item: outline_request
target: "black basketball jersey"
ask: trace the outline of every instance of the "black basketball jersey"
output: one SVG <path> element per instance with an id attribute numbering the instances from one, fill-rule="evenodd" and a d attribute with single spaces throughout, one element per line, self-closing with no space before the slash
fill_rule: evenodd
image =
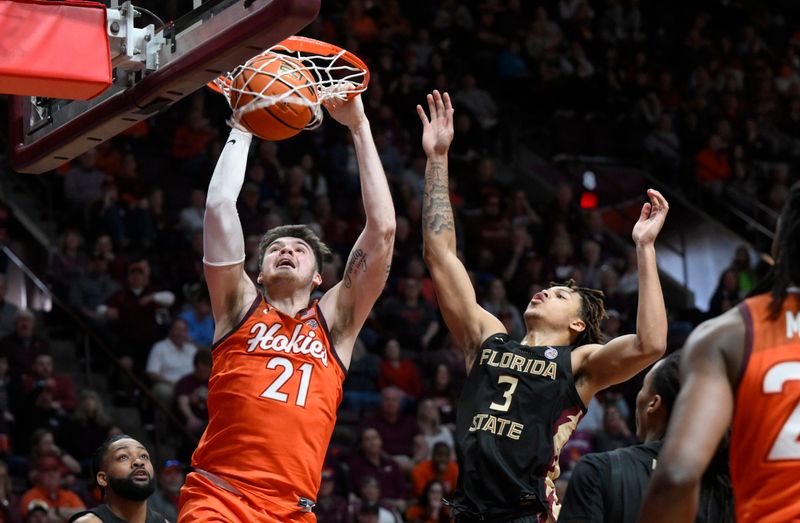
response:
<path id="1" fill-rule="evenodd" d="M 559 473 L 558 456 L 586 409 L 575 387 L 571 366 L 571 347 L 524 346 L 504 333 L 490 336 L 478 350 L 458 403 L 456 436 L 459 465 L 458 487 L 452 503 L 454 514 L 490 521 L 506 521 L 510 518 L 531 514 L 551 513 L 557 518 L 559 507 L 556 499 L 554 481 Z"/>
<path id="2" fill-rule="evenodd" d="M 127 523 L 127 522 L 113 513 L 106 504 L 101 505 L 74 515 L 69 521 L 72 522 L 87 514 L 93 514 L 100 518 L 105 523 Z M 148 507 L 145 523 L 165 523 L 166 518 Z"/>

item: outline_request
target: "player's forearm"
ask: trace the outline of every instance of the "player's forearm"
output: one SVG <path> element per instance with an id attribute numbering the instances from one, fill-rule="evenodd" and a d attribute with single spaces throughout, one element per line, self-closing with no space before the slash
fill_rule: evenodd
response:
<path id="1" fill-rule="evenodd" d="M 697 510 L 699 495 L 699 480 L 684 480 L 664 469 L 657 468 L 649 482 L 641 508 L 639 521 L 649 523 L 690 523 L 694 521 Z"/>
<path id="2" fill-rule="evenodd" d="M 456 253 L 456 241 L 453 211 L 449 197 L 448 159 L 446 155 L 428 156 L 425 174 L 425 182 L 423 195 L 422 222 L 425 259 L 430 262 L 435 261 L 437 255 L 449 252 Z"/>
<path id="3" fill-rule="evenodd" d="M 351 129 L 358 163 L 363 203 L 365 208 L 367 234 L 375 233 L 379 237 L 392 240 L 395 228 L 395 212 L 389 187 L 372 135 L 369 123 L 366 119 Z"/>
<path id="4" fill-rule="evenodd" d="M 653 353 L 655 357 L 663 354 L 666 348 L 667 328 L 667 316 L 658 272 L 654 244 L 636 245 L 638 262 L 639 286 L 636 334 L 639 348 L 644 352 Z"/>
<path id="5" fill-rule="evenodd" d="M 204 263 L 211 265 L 227 265 L 243 262 L 245 257 L 244 240 L 236 206 L 236 202 L 244 181 L 248 148 L 252 138 L 250 134 L 233 129 L 217 163 L 209 185 L 204 221 Z"/>

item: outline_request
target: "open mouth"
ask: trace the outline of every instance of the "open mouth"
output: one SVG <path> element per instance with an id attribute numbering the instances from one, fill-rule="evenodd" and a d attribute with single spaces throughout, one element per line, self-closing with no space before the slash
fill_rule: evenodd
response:
<path id="1" fill-rule="evenodd" d="M 142 480 L 149 481 L 150 477 L 149 475 L 146 471 L 142 470 L 141 471 L 137 471 L 132 474 L 132 477 L 137 480 Z"/>
<path id="2" fill-rule="evenodd" d="M 288 259 L 283 259 L 278 262 L 277 267 L 278 268 L 282 268 L 287 267 L 292 268 L 296 268 L 294 263 L 292 260 Z"/>
<path id="3" fill-rule="evenodd" d="M 531 303 L 542 303 L 544 300 L 544 294 L 540 292 L 539 292 L 535 294 L 531 300 Z"/>

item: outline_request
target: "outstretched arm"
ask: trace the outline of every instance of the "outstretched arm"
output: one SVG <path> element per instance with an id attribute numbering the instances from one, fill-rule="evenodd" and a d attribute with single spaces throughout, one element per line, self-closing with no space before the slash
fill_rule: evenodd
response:
<path id="1" fill-rule="evenodd" d="M 358 162 L 362 196 L 366 214 L 366 224 L 351 252 L 345 267 L 342 281 L 327 292 L 320 303 L 331 329 L 339 356 L 345 365 L 349 365 L 353 345 L 356 337 L 384 286 L 390 267 L 394 241 L 395 225 L 395 212 L 389 187 L 373 139 L 360 95 L 346 101 L 334 100 L 325 104 L 331 116 L 351 130 Z"/>
<path id="2" fill-rule="evenodd" d="M 732 363 L 726 354 L 743 353 L 745 334 L 744 323 L 737 309 L 731 309 L 723 315 L 700 325 L 687 341 L 681 363 L 681 387 L 654 474 L 649 482 L 642 507 L 640 521 L 651 523 L 695 522 L 701 479 L 731 422 L 734 403 L 733 383 L 740 364 Z"/>
<path id="3" fill-rule="evenodd" d="M 603 345 L 587 345 L 575 351 L 575 357 L 581 358 L 575 368 L 579 369 L 577 375 L 581 378 L 579 388 L 582 397 L 589 398 L 599 391 L 611 385 L 625 381 L 660 358 L 666 349 L 667 327 L 667 317 L 659 278 L 654 244 L 657 236 L 663 226 L 668 210 L 668 202 L 658 191 L 651 189 L 647 191 L 651 202 L 644 204 L 638 221 L 634 227 L 632 236 L 636 246 L 638 263 L 639 285 L 636 334 L 618 337 Z"/>
<path id="4" fill-rule="evenodd" d="M 447 155 L 453 136 L 453 110 L 448 93 L 442 97 L 437 90 L 427 96 L 430 120 L 420 105 L 416 107 L 423 126 L 423 148 L 427 156 L 422 214 L 424 259 L 431 273 L 436 291 L 438 303 L 445 322 L 458 343 L 469 355 L 478 348 L 484 339 L 491 334 L 506 331 L 501 322 L 479 306 L 473 286 L 465 268 L 457 256 L 454 220 L 449 195 L 448 160 Z"/>
<path id="5" fill-rule="evenodd" d="M 215 324 L 214 342 L 222 337 L 238 323 L 256 296 L 257 291 L 244 270 L 245 251 L 243 234 L 236 207 L 236 202 L 244 180 L 248 152 L 252 136 L 244 131 L 233 129 L 217 163 L 209 185 L 204 218 L 203 240 L 204 244 L 204 271 L 209 291 Z"/>

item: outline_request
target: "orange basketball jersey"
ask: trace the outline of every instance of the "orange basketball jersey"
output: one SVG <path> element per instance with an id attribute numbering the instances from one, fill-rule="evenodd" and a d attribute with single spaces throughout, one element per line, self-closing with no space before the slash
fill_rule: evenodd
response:
<path id="1" fill-rule="evenodd" d="M 769 319 L 770 294 L 759 295 L 745 301 L 738 306 L 746 324 L 746 344 L 742 375 L 736 394 L 730 450 L 730 463 L 738 522 L 784 523 L 800 521 L 800 294 L 793 292 L 788 295 L 780 314 L 774 322 Z"/>
<path id="2" fill-rule="evenodd" d="M 252 504 L 282 515 L 277 521 L 285 521 L 309 511 L 307 500 L 316 500 L 325 454 L 336 420 L 336 410 L 341 400 L 345 369 L 335 352 L 324 320 L 316 302 L 292 318 L 271 307 L 260 294 L 245 317 L 233 331 L 218 342 L 213 351 L 213 363 L 208 396 L 209 423 L 192 458 L 192 467 L 217 477 L 217 484 L 239 492 Z M 315 521 L 308 512 L 307 521 Z"/>

